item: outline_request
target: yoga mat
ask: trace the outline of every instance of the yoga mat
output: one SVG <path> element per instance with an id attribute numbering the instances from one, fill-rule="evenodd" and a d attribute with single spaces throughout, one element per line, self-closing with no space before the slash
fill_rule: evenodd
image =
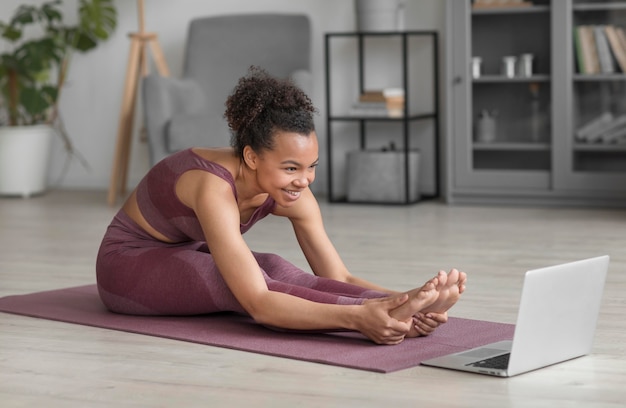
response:
<path id="1" fill-rule="evenodd" d="M 358 333 L 307 333 L 277 332 L 255 323 L 251 318 L 234 314 L 216 314 L 187 317 L 131 316 L 111 313 L 102 305 L 95 284 L 56 290 L 0 298 L 0 311 L 45 319 L 123 331 L 251 352 L 370 371 L 386 373 L 417 366 L 424 360 L 452 352 L 462 351 L 480 345 L 513 337 L 514 325 L 450 317 L 448 323 L 441 326 L 431 336 L 409 339 L 396 346 L 376 345 Z"/>

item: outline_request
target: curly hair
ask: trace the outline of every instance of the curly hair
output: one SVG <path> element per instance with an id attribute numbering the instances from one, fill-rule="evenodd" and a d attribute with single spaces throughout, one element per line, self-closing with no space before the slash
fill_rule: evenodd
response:
<path id="1" fill-rule="evenodd" d="M 274 146 L 274 134 L 279 131 L 293 132 L 303 135 L 309 135 L 314 129 L 313 113 L 317 112 L 308 96 L 290 80 L 284 80 L 272 77 L 262 68 L 251 66 L 246 76 L 240 78 L 237 85 L 227 99 L 224 116 L 231 131 L 231 144 L 237 156 L 242 157 L 244 146 L 250 146 L 257 154 L 264 150 L 271 150 Z"/>

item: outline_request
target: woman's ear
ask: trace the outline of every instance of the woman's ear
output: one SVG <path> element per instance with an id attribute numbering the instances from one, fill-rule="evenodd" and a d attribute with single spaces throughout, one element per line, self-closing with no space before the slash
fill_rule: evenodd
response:
<path id="1" fill-rule="evenodd" d="M 258 157 L 257 153 L 256 153 L 249 145 L 244 147 L 243 154 L 243 158 L 245 163 L 247 167 L 255 171 L 257 167 Z"/>

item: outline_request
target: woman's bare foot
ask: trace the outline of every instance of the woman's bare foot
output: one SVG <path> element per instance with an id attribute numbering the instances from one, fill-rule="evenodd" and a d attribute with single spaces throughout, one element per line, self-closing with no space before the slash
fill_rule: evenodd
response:
<path id="1" fill-rule="evenodd" d="M 435 301 L 420 312 L 425 313 L 433 312 L 434 313 L 442 313 L 446 312 L 457 302 L 461 295 L 465 290 L 465 286 L 467 279 L 465 272 L 458 271 L 457 269 L 452 269 L 447 275 L 447 279 L 443 280 L 440 279 L 437 288 L 438 296 Z M 440 270 L 440 274 L 444 274 L 446 273 Z"/>
<path id="2" fill-rule="evenodd" d="M 447 274 L 443 271 L 439 271 L 439 276 L 443 275 L 446 278 L 440 278 L 437 286 L 438 298 L 430 305 L 420 311 L 420 315 L 429 318 L 431 322 L 437 322 L 434 324 L 441 324 L 443 318 L 443 322 L 447 321 L 447 312 L 458 300 L 460 296 L 465 290 L 465 284 L 467 280 L 466 273 L 453 269 Z M 418 330 L 413 323 L 409 332 L 406 337 L 410 338 L 425 335 Z"/>
<path id="3" fill-rule="evenodd" d="M 445 287 L 445 284 L 447 277 L 444 272 L 439 272 L 439 274 L 428 281 L 421 287 L 407 292 L 405 293 L 409 295 L 409 300 L 389 313 L 391 317 L 401 321 L 408 321 L 418 312 L 430 308 L 433 303 L 437 301 L 439 296 L 438 289 L 440 287 Z"/>

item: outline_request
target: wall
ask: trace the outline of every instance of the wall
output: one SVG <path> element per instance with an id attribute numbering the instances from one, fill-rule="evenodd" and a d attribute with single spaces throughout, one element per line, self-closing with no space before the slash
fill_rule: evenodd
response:
<path id="1" fill-rule="evenodd" d="M 64 89 L 60 105 L 62 118 L 77 149 L 89 164 L 88 170 L 75 159 L 70 161 L 65 174 L 63 170 L 69 161 L 59 140 L 55 145 L 51 162 L 50 181 L 52 185 L 64 188 L 106 190 L 109 184 L 129 47 L 128 33 L 136 31 L 138 27 L 136 1 L 118 0 L 116 4 L 119 16 L 118 27 L 112 38 L 88 54 L 76 54 L 72 61 L 67 85 Z M 310 16 L 312 24 L 312 66 L 314 82 L 314 91 L 311 98 L 321 111 L 316 121 L 320 142 L 320 157 L 323 164 L 325 155 L 325 130 L 323 36 L 326 31 L 353 31 L 356 26 L 353 0 L 225 0 L 217 1 L 195 0 L 146 0 L 145 5 L 146 30 L 157 33 L 172 75 L 176 77 L 180 74 L 188 21 L 197 16 L 250 12 L 301 12 Z M 407 0 L 406 29 L 443 29 L 445 5 L 439 0 Z M 148 169 L 147 146 L 139 140 L 138 129 L 141 124 L 141 104 L 138 104 L 129 172 L 129 188 L 133 187 Z M 42 4 L 42 0 L 21 1 L 15 0 L 1 0 L 0 5 L 0 19 L 6 20 L 19 4 Z M 321 164 L 314 189 L 317 193 L 325 191 L 326 179 L 326 166 Z M 64 0 L 67 21 L 75 20 L 77 0 Z"/>

